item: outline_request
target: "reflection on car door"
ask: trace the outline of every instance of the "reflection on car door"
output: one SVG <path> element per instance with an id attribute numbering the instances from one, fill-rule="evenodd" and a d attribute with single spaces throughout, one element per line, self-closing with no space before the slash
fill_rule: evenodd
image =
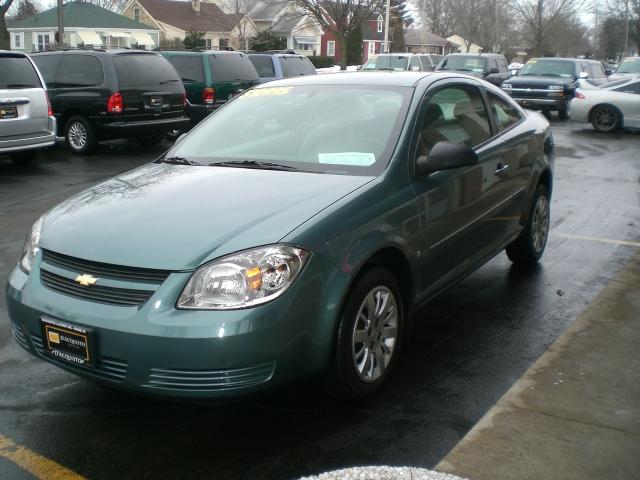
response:
<path id="1" fill-rule="evenodd" d="M 505 239 L 507 227 L 504 218 L 509 215 L 511 190 L 503 180 L 509 173 L 507 160 L 502 152 L 491 145 L 492 131 L 487 108 L 480 88 L 475 81 L 440 81 L 428 92 L 420 111 L 415 136 L 415 151 L 412 155 L 413 162 L 421 155 L 427 155 L 436 142 L 445 141 L 466 145 L 475 149 L 480 161 L 478 165 L 436 172 L 425 178 L 415 180 L 414 185 L 420 210 L 421 226 L 417 241 L 421 261 L 420 296 L 425 299 L 476 265 L 500 246 Z"/>

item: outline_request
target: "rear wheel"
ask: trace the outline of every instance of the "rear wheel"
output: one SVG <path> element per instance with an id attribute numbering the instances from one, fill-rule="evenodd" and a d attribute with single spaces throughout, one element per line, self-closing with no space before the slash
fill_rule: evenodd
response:
<path id="1" fill-rule="evenodd" d="M 612 107 L 607 105 L 600 105 L 594 109 L 591 115 L 591 123 L 598 132 L 609 133 L 617 130 L 621 124 L 621 117 L 619 111 Z"/>
<path id="2" fill-rule="evenodd" d="M 339 396 L 352 400 L 362 400 L 376 393 L 386 381 L 396 362 L 405 322 L 404 309 L 400 290 L 394 277 L 387 269 L 377 267 L 365 272 L 355 283 L 348 295 L 338 328 L 338 336 L 330 376 L 332 391 Z"/>
<path id="3" fill-rule="evenodd" d="M 544 185 L 538 185 L 533 200 L 526 228 L 518 238 L 506 247 L 506 252 L 509 259 L 516 264 L 536 264 L 542 256 L 546 246 L 550 224 L 550 208 L 548 192 Z"/>
<path id="4" fill-rule="evenodd" d="M 91 152 L 95 146 L 96 141 L 94 132 L 88 121 L 83 116 L 73 116 L 67 123 L 65 129 L 65 138 L 67 147 L 75 154 L 87 154 Z"/>

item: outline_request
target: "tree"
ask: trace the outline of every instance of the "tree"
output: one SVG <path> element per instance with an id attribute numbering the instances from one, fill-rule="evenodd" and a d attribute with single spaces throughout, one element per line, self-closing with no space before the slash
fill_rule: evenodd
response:
<path id="1" fill-rule="evenodd" d="M 341 52 L 340 59 L 341 68 L 345 69 L 347 64 L 349 36 L 369 17 L 372 12 L 381 11 L 382 0 L 331 0 L 327 1 L 319 0 L 291 0 L 291 4 L 295 6 L 301 15 L 307 15 L 318 23 L 324 31 L 332 33 Z"/>
<path id="2" fill-rule="evenodd" d="M 407 2 L 407 0 L 390 0 L 390 10 L 389 39 L 390 41 L 389 52 L 401 52 L 405 50 L 404 33 L 404 28 L 413 22 L 413 18 Z"/>
<path id="3" fill-rule="evenodd" d="M 360 25 L 351 32 L 347 41 L 348 45 L 347 48 L 347 65 L 358 65 L 362 63 L 363 53 L 363 43 L 362 30 Z"/>
<path id="4" fill-rule="evenodd" d="M 38 14 L 40 11 L 39 5 L 31 0 L 19 0 L 17 11 L 13 18 L 14 20 L 18 20 Z"/>
<path id="5" fill-rule="evenodd" d="M 192 30 L 189 30 L 185 36 L 183 43 L 185 47 L 198 48 L 204 48 L 206 44 L 205 39 L 204 41 L 205 36 L 205 32 Z"/>
<path id="6" fill-rule="evenodd" d="M 640 0 L 628 0 L 629 27 L 629 40 L 628 51 L 621 54 L 623 56 L 630 54 L 634 44 L 636 51 L 640 51 Z M 620 32 L 622 38 L 624 52 L 624 40 L 626 26 L 626 4 L 625 0 L 607 0 L 607 6 L 608 16 L 614 17 L 622 21 Z"/>
<path id="7" fill-rule="evenodd" d="M 13 2 L 13 0 L 0 0 L 0 49 L 4 49 L 8 50 L 10 47 L 10 40 L 9 33 L 7 29 L 5 18 L 7 13 Z"/>
<path id="8" fill-rule="evenodd" d="M 624 32 L 625 26 L 625 22 L 623 19 L 613 16 L 609 16 L 601 23 L 598 34 L 598 50 L 601 57 L 605 59 L 617 59 L 624 55 L 624 36 L 619 33 Z"/>
<path id="9" fill-rule="evenodd" d="M 256 4 L 257 4 L 258 0 L 218 0 L 215 2 L 225 13 L 235 15 L 236 24 L 229 27 L 235 28 L 237 33 L 237 44 L 240 49 L 248 49 L 249 37 L 249 29 L 250 23 L 245 17 Z"/>
<path id="10" fill-rule="evenodd" d="M 453 34 L 456 15 L 454 11 L 452 0 L 416 0 L 415 3 L 417 11 L 423 25 L 430 31 L 445 38 Z"/>
<path id="11" fill-rule="evenodd" d="M 124 7 L 128 2 L 128 0 L 83 0 L 87 3 L 91 3 L 116 13 L 121 13 Z"/>
<path id="12" fill-rule="evenodd" d="M 286 48 L 286 39 L 283 39 L 277 36 L 269 29 L 263 29 L 265 30 L 258 31 L 254 37 L 249 40 L 249 45 L 251 49 L 259 52 L 263 52 L 271 50 L 282 50 Z"/>

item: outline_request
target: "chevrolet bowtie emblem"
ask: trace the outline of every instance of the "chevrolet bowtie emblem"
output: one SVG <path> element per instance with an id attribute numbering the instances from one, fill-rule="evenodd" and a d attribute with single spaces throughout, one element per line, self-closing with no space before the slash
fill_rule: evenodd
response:
<path id="1" fill-rule="evenodd" d="M 89 274 L 81 274 L 83 275 L 79 275 L 75 278 L 75 282 L 76 282 L 82 286 L 91 286 L 95 284 L 98 280 L 98 278 L 96 278 Z"/>

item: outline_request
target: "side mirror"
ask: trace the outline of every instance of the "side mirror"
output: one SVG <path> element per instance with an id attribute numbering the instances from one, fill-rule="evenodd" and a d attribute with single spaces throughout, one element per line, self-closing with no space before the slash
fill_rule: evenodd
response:
<path id="1" fill-rule="evenodd" d="M 579 77 L 581 79 L 587 79 L 588 77 L 588 73 L 586 72 L 580 72 Z"/>
<path id="2" fill-rule="evenodd" d="M 517 76 L 518 72 L 518 70 L 514 69 L 512 70 L 511 71 L 511 75 L 513 76 Z"/>
<path id="3" fill-rule="evenodd" d="M 442 141 L 435 144 L 428 156 L 421 156 L 416 159 L 416 175 L 419 179 L 425 177 L 431 173 L 442 170 L 448 170 L 468 166 L 478 165 L 479 161 L 477 154 L 473 149 L 464 145 L 455 144 L 450 142 Z"/>

